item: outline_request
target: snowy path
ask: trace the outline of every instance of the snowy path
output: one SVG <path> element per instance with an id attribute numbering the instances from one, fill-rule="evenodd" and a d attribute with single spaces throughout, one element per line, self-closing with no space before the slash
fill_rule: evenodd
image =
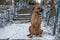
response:
<path id="1" fill-rule="evenodd" d="M 6 38 L 13 39 L 29 39 L 31 38 L 27 37 L 27 33 L 28 35 L 29 33 L 28 29 L 30 24 L 29 22 L 27 23 L 21 23 L 23 24 L 17 23 L 19 24 L 15 23 L 11 24 L 12 25 L 8 25 L 4 28 L 1 28 L 0 31 L 0 39 L 8 39 Z M 42 28 L 44 31 L 42 37 L 37 37 L 33 36 L 33 39 L 37 39 L 48 40 L 54 40 L 55 37 L 47 33 L 51 32 L 47 30 L 49 30 L 49 29 L 45 27 L 43 27 L 43 22 L 42 24 Z"/>

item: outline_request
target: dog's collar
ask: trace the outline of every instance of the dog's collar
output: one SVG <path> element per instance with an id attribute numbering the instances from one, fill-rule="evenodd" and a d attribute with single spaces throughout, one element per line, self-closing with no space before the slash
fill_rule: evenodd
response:
<path id="1" fill-rule="evenodd" d="M 39 12 L 35 12 L 38 14 L 39 16 Z"/>
<path id="2" fill-rule="evenodd" d="M 39 15 L 41 15 L 41 13 L 39 12 L 35 12 Z"/>

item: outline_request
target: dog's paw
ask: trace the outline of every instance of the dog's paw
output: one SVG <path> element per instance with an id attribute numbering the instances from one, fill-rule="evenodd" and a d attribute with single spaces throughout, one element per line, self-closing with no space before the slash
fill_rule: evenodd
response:
<path id="1" fill-rule="evenodd" d="M 39 35 L 39 37 L 42 37 L 42 35 Z"/>
<path id="2" fill-rule="evenodd" d="M 29 36 L 30 36 L 30 34 L 26 35 Z"/>
<path id="3" fill-rule="evenodd" d="M 32 36 L 29 36 L 29 38 L 32 38 Z"/>
<path id="4" fill-rule="evenodd" d="M 28 34 L 27 36 L 29 36 L 29 38 L 32 38 L 32 35 Z"/>

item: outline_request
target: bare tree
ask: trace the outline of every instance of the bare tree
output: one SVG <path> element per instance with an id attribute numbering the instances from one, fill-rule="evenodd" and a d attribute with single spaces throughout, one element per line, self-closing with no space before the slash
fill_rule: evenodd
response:
<path id="1" fill-rule="evenodd" d="M 47 5 L 46 6 L 50 5 L 50 9 L 55 3 L 54 4 L 54 0 L 42 0 L 43 2 L 42 1 L 43 6 Z M 51 12 L 49 17 L 50 18 L 56 15 L 56 10 L 55 6 L 52 8 L 53 9 L 49 11 Z M 49 1 L 49 3 L 46 2 Z"/>
<path id="2" fill-rule="evenodd" d="M 56 10 L 55 5 L 51 10 L 50 18 L 54 16 L 56 16 Z M 50 0 L 49 5 L 50 3 L 51 8 L 54 4 L 54 0 Z"/>

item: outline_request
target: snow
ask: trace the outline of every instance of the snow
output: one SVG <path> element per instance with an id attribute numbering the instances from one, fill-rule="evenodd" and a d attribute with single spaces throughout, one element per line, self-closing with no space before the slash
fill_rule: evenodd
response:
<path id="1" fill-rule="evenodd" d="M 7 38 L 12 39 L 35 39 L 48 40 L 54 40 L 55 39 L 55 35 L 54 37 L 51 33 L 50 35 L 51 31 L 52 30 L 49 30 L 46 26 L 45 28 L 44 23 L 43 21 L 41 25 L 41 29 L 43 29 L 44 30 L 42 36 L 43 37 L 38 37 L 32 36 L 34 37 L 30 38 L 27 36 L 29 34 L 29 30 L 28 29 L 30 25 L 30 22 L 25 23 L 21 23 L 17 22 L 19 23 L 15 22 L 11 24 L 9 24 L 3 28 L 0 29 L 0 39 L 9 39 Z"/>
<path id="2" fill-rule="evenodd" d="M 34 0 L 38 3 L 41 3 L 41 0 Z"/>
<path id="3" fill-rule="evenodd" d="M 18 14 L 21 15 L 31 15 L 31 13 L 27 13 L 29 14 Z"/>

